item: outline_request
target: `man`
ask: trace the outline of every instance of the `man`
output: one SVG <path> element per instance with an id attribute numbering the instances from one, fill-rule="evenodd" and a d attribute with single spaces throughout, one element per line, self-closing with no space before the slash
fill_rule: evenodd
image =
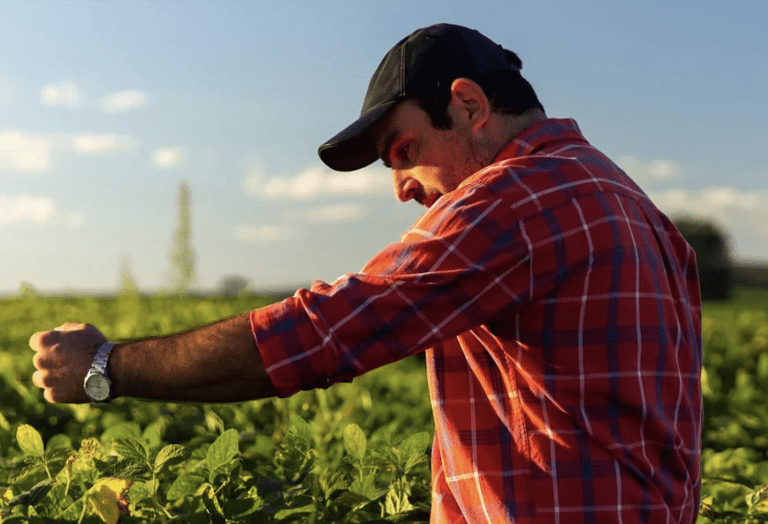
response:
<path id="1" fill-rule="evenodd" d="M 224 401 L 292 394 L 299 390 L 330 386 L 407 356 L 425 351 L 436 429 L 433 451 L 433 522 L 603 523 L 694 522 L 699 504 L 701 408 L 700 371 L 701 360 L 700 303 L 694 255 L 679 233 L 625 174 L 584 139 L 574 121 L 548 119 L 531 86 L 520 75 L 521 60 L 474 30 L 442 24 L 414 32 L 388 52 L 371 80 L 360 118 L 321 147 L 318 154 L 331 168 L 350 171 L 382 159 L 392 170 L 395 194 L 401 201 L 414 200 L 429 208 L 407 233 L 372 259 L 360 273 L 346 275 L 331 284 L 320 282 L 277 304 L 186 333 L 113 346 L 92 326 L 69 324 L 31 337 L 37 371 L 32 379 L 52 402 L 79 402 L 122 395 L 171 400 Z"/>

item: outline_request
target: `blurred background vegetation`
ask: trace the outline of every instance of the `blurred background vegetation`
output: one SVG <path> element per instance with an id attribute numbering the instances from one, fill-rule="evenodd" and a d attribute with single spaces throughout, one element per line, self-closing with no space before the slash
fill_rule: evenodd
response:
<path id="1" fill-rule="evenodd" d="M 688 217 L 678 217 L 672 221 L 696 252 L 702 296 L 702 300 L 728 300 L 733 298 L 735 288 L 758 288 L 768 290 L 768 264 L 738 262 L 733 259 L 730 249 L 728 232 L 713 222 L 703 219 Z"/>

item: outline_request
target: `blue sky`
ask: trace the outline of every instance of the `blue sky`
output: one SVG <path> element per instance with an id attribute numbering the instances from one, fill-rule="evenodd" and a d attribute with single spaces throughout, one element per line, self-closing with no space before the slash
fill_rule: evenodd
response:
<path id="1" fill-rule="evenodd" d="M 258 288 L 288 288 L 358 270 L 378 249 L 395 240 L 422 213 L 416 204 L 395 201 L 388 171 L 379 165 L 351 174 L 338 174 L 322 167 L 316 147 L 357 117 L 370 75 L 389 48 L 414 29 L 442 21 L 472 26 L 522 56 L 524 75 L 533 83 L 550 117 L 575 118 L 587 138 L 623 166 L 669 215 L 685 213 L 714 219 L 730 233 L 732 252 L 738 259 L 768 261 L 768 163 L 765 155 L 768 71 L 767 2 L 503 1 L 201 1 L 67 2 L 50 0 L 0 3 L 0 293 L 16 293 L 23 281 L 44 292 L 116 291 L 126 265 L 141 290 L 156 291 L 168 285 L 179 183 L 186 180 L 191 190 L 196 287 L 211 290 L 227 275 L 244 275 Z"/>

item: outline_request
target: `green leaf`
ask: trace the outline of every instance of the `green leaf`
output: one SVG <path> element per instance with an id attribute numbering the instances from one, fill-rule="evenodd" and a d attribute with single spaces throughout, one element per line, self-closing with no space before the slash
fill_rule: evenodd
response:
<path id="1" fill-rule="evenodd" d="M 413 508 L 405 492 L 398 492 L 398 490 L 392 489 L 387 494 L 385 501 L 385 509 L 388 515 L 395 515 L 403 512 L 412 510 Z"/>
<path id="2" fill-rule="evenodd" d="M 768 486 L 762 486 L 762 487 L 754 491 L 746 496 L 746 501 L 748 506 L 752 507 L 757 505 L 764 501 L 768 496 Z"/>
<path id="3" fill-rule="evenodd" d="M 46 450 L 51 451 L 57 449 L 72 449 L 72 442 L 69 436 L 62 434 L 55 434 L 50 438 L 46 444 Z"/>
<path id="4" fill-rule="evenodd" d="M 132 437 L 125 437 L 123 438 L 117 438 L 112 441 L 112 449 L 126 460 L 140 462 L 145 464 L 148 463 L 149 453 L 148 447 L 144 441 L 140 439 Z"/>
<path id="5" fill-rule="evenodd" d="M 311 442 L 313 435 L 313 431 L 310 425 L 302 418 L 298 416 L 290 416 L 288 431 L 304 440 Z"/>
<path id="6" fill-rule="evenodd" d="M 146 427 L 140 436 L 147 442 L 150 449 L 156 449 L 162 445 L 162 441 L 161 422 L 155 420 L 155 422 Z"/>
<path id="7" fill-rule="evenodd" d="M 428 446 L 431 442 L 431 437 L 429 433 L 425 432 L 420 432 L 409 436 L 401 446 L 402 457 L 406 459 L 410 457 L 424 455 Z"/>
<path id="8" fill-rule="evenodd" d="M 44 455 L 44 461 L 48 464 L 49 468 L 53 465 L 57 465 L 67 460 L 72 456 L 74 461 L 75 454 L 71 449 L 63 448 L 54 448 L 54 449 L 46 451 Z"/>
<path id="9" fill-rule="evenodd" d="M 43 440 L 38 431 L 31 426 L 26 424 L 23 424 L 18 427 L 16 434 L 17 442 L 21 450 L 27 455 L 42 456 L 44 452 Z"/>
<path id="10" fill-rule="evenodd" d="M 339 495 L 335 497 L 333 502 L 339 507 L 345 507 L 353 510 L 362 506 L 371 501 L 371 498 L 361 494 L 351 491 L 342 491 Z M 375 489 L 373 493 L 375 494 Z"/>
<path id="11" fill-rule="evenodd" d="M 209 471 L 213 474 L 218 467 L 226 463 L 239 454 L 239 449 L 238 432 L 234 429 L 229 429 L 219 436 L 208 449 L 206 458 Z"/>
<path id="12" fill-rule="evenodd" d="M 225 516 L 229 519 L 240 519 L 253 513 L 262 505 L 262 501 L 257 498 L 243 498 L 241 499 L 235 499 L 222 502 L 221 507 Z"/>
<path id="13" fill-rule="evenodd" d="M 366 447 L 366 437 L 361 428 L 357 425 L 352 423 L 346 426 L 343 432 L 343 440 L 345 448 L 348 454 L 357 459 L 361 459 L 365 455 Z"/>
<path id="14" fill-rule="evenodd" d="M 377 498 L 382 495 L 376 488 L 374 475 L 366 475 L 361 479 L 359 478 L 355 479 L 349 487 L 349 492 L 360 495 L 370 500 Z"/>
<path id="15" fill-rule="evenodd" d="M 206 426 L 209 431 L 217 431 L 222 434 L 225 430 L 225 426 L 223 421 L 221 418 L 214 410 L 207 406 L 204 406 L 204 414 Z"/>
<path id="16" fill-rule="evenodd" d="M 236 461 L 231 461 L 221 464 L 212 470 L 209 471 L 209 475 L 208 480 L 213 485 L 217 485 L 217 479 L 222 476 L 225 478 L 224 483 L 228 479 L 235 478 L 233 472 L 239 464 L 239 460 L 234 460 Z"/>
<path id="17" fill-rule="evenodd" d="M 26 516 L 22 515 L 11 515 L 3 518 L 1 522 L 4 524 L 28 524 L 29 520 Z"/>
<path id="18" fill-rule="evenodd" d="M 80 444 L 80 448 L 78 451 L 78 456 L 85 457 L 90 457 L 95 455 L 101 451 L 101 445 L 97 439 L 92 437 L 83 439 Z"/>
<path id="19" fill-rule="evenodd" d="M 15 497 L 9 502 L 9 508 L 18 505 L 33 506 L 43 498 L 53 486 L 55 483 L 55 479 L 46 479 L 33 486 L 30 490 Z"/>
<path id="20" fill-rule="evenodd" d="M 150 467 L 147 463 L 142 463 L 135 461 L 124 461 L 120 466 L 115 468 L 115 470 L 112 474 L 118 477 L 136 480 L 145 480 L 150 477 L 151 477 L 152 471 Z"/>
<path id="21" fill-rule="evenodd" d="M 154 470 L 157 474 L 165 465 L 172 465 L 180 462 L 186 459 L 189 453 L 184 446 L 177 444 L 172 444 L 166 446 L 159 451 L 154 463 Z"/>
<path id="22" fill-rule="evenodd" d="M 283 509 L 275 513 L 275 517 L 279 522 L 288 524 L 293 523 L 302 524 L 308 522 L 312 522 L 313 511 L 308 511 L 307 508 L 296 508 L 294 509 Z"/>
<path id="23" fill-rule="evenodd" d="M 226 520 L 212 485 L 207 485 L 203 491 L 202 496 L 203 503 L 210 516 L 212 524 L 225 524 Z"/>
<path id="24" fill-rule="evenodd" d="M 132 486 L 130 490 L 127 495 L 128 498 L 131 503 L 139 503 L 146 500 L 151 500 L 152 495 L 153 491 L 153 485 L 147 482 L 135 482 Z"/>
<path id="25" fill-rule="evenodd" d="M 89 498 L 94 509 L 106 524 L 117 524 L 119 518 L 121 506 L 127 507 L 128 503 L 125 498 L 125 494 L 131 486 L 132 482 L 125 479 L 111 478 L 104 478 L 91 488 Z"/>
<path id="26" fill-rule="evenodd" d="M 179 499 L 194 494 L 206 479 L 197 474 L 192 473 L 190 474 L 184 474 L 177 477 L 169 488 L 167 495 L 168 500 L 171 501 Z"/>
<path id="27" fill-rule="evenodd" d="M 325 497 L 329 499 L 334 492 L 348 489 L 349 483 L 346 479 L 345 472 L 336 470 L 338 471 L 322 471 L 318 477 L 318 483 Z"/>
<path id="28" fill-rule="evenodd" d="M 115 439 L 122 438 L 141 438 L 141 428 L 136 422 L 118 422 L 107 427 L 100 437 L 101 442 L 106 444 Z"/>
<path id="29" fill-rule="evenodd" d="M 757 486 L 756 481 L 745 476 L 737 474 L 730 478 L 726 477 L 721 477 L 713 476 L 707 477 L 707 481 L 717 481 L 735 484 L 737 484 L 754 490 Z"/>

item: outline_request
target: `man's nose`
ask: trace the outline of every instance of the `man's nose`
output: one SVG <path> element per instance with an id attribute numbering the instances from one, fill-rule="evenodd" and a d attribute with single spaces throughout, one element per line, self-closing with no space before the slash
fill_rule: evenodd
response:
<path id="1" fill-rule="evenodd" d="M 393 186 L 395 195 L 399 201 L 406 202 L 414 198 L 418 194 L 419 188 L 419 183 L 415 180 L 407 175 L 405 172 L 397 170 L 392 170 L 393 178 Z"/>

